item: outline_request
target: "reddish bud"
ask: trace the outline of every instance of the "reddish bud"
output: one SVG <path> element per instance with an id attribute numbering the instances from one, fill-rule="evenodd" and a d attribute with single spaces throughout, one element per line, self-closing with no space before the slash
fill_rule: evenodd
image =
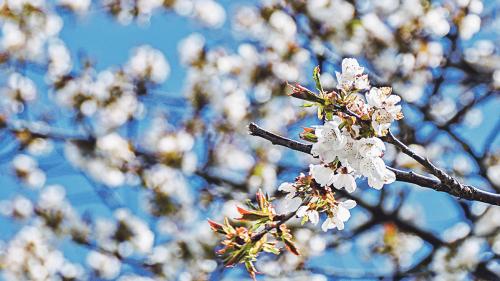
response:
<path id="1" fill-rule="evenodd" d="M 225 231 L 223 229 L 223 225 L 220 224 L 216 222 L 209 219 L 207 221 L 214 232 L 219 232 L 217 233 L 225 234 Z"/>

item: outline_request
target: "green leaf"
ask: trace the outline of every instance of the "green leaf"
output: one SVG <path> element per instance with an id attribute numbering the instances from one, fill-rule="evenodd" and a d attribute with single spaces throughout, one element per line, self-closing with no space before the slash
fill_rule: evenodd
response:
<path id="1" fill-rule="evenodd" d="M 232 266 L 237 263 L 238 263 L 243 260 L 247 253 L 246 248 L 244 247 L 230 254 L 225 260 L 225 266 Z"/>
<path id="2" fill-rule="evenodd" d="M 303 216 L 301 221 L 301 225 L 303 225 L 308 221 L 308 217 L 307 216 Z"/>
<path id="3" fill-rule="evenodd" d="M 319 106 L 318 108 L 318 112 L 317 113 L 318 119 L 322 120 L 324 115 L 324 111 L 323 106 Z"/>
<path id="4" fill-rule="evenodd" d="M 296 84 L 294 85 L 288 84 L 292 89 L 292 94 L 291 92 L 290 96 L 300 99 L 305 100 L 310 102 L 314 102 L 320 104 L 324 104 L 325 100 L 321 97 L 317 95 L 305 87 L 301 86 L 300 84 Z"/>
<path id="5" fill-rule="evenodd" d="M 276 255 L 279 255 L 280 253 L 279 249 L 274 246 L 275 245 L 265 244 L 263 248 L 263 251 L 270 253 L 272 253 Z"/>
<path id="6" fill-rule="evenodd" d="M 316 66 L 313 71 L 313 78 L 315 82 L 316 86 L 316 89 L 320 92 L 320 96 L 323 97 L 324 92 L 320 81 L 320 67 L 318 66 Z"/>
<path id="7" fill-rule="evenodd" d="M 261 211 L 247 210 L 244 209 L 237 206 L 237 211 L 243 216 L 240 218 L 238 218 L 238 220 L 247 221 L 253 221 L 258 220 L 264 218 L 268 218 L 269 216 L 270 215 L 266 213 Z"/>
<path id="8" fill-rule="evenodd" d="M 245 201 L 245 205 L 249 208 L 253 210 L 258 210 L 258 208 L 252 203 L 250 199 L 246 199 Z"/>
<path id="9" fill-rule="evenodd" d="M 253 280 L 256 280 L 256 274 L 257 270 L 256 269 L 251 261 L 246 261 L 245 264 L 245 266 L 248 272 Z"/>
<path id="10" fill-rule="evenodd" d="M 317 137 L 313 132 L 309 132 L 305 131 L 301 133 L 300 132 L 299 137 L 302 139 L 311 142 L 317 142 Z"/>
<path id="11" fill-rule="evenodd" d="M 234 233 L 236 231 L 230 223 L 227 217 L 225 217 L 224 222 L 223 229 L 225 233 Z"/>
<path id="12" fill-rule="evenodd" d="M 328 120 L 332 120 L 333 118 L 333 112 L 329 111 L 330 112 L 326 112 L 326 118 L 324 119 Z"/>

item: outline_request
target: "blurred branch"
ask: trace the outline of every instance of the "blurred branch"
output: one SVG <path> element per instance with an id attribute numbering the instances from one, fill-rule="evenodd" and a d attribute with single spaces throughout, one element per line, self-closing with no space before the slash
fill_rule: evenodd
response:
<path id="1" fill-rule="evenodd" d="M 445 245 L 446 243 L 432 233 L 419 228 L 412 223 L 408 221 L 402 219 L 398 216 L 397 211 L 393 212 L 387 212 L 383 210 L 380 206 L 374 206 L 368 203 L 364 200 L 357 196 L 352 195 L 344 190 L 339 190 L 338 192 L 343 195 L 347 197 L 356 201 L 359 206 L 369 211 L 373 216 L 372 220 L 380 222 L 392 222 L 402 231 L 416 235 L 430 243 L 434 248 Z"/>
<path id="2" fill-rule="evenodd" d="M 483 153 L 483 157 L 487 155 L 490 151 L 496 138 L 500 133 L 500 119 L 499 117 L 493 129 L 486 138 L 482 152 Z"/>
<path id="3" fill-rule="evenodd" d="M 479 97 L 474 99 L 465 105 L 458 111 L 448 120 L 443 124 L 441 125 L 437 125 L 437 128 L 442 130 L 446 130 L 447 129 L 452 125 L 461 121 L 465 116 L 468 111 L 478 104 L 486 100 L 491 97 L 496 96 L 494 95 L 499 93 L 496 91 L 489 91 L 489 92 Z"/>

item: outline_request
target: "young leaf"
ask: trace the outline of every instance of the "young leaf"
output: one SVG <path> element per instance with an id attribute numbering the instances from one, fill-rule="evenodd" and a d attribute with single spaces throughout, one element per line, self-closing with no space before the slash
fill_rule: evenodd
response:
<path id="1" fill-rule="evenodd" d="M 228 267 L 234 266 L 235 264 L 240 262 L 245 256 L 246 255 L 246 251 L 244 251 L 244 248 L 232 253 L 225 261 L 225 266 Z"/>
<path id="2" fill-rule="evenodd" d="M 289 251 L 294 254 L 298 256 L 300 255 L 300 253 L 295 245 L 291 240 L 284 238 L 283 237 L 283 242 L 284 242 L 287 249 Z"/>
<path id="3" fill-rule="evenodd" d="M 317 135 L 316 137 L 315 132 L 314 128 L 303 128 L 303 132 L 300 133 L 299 136 L 301 139 L 312 142 L 317 142 Z"/>
<path id="4" fill-rule="evenodd" d="M 245 266 L 248 272 L 253 280 L 256 280 L 256 273 L 258 273 L 255 267 L 251 261 L 246 261 L 245 264 Z"/>
<path id="5" fill-rule="evenodd" d="M 227 234 L 226 233 L 224 230 L 224 226 L 209 219 L 208 218 L 208 222 L 212 230 L 215 232 L 223 234 Z"/>
<path id="6" fill-rule="evenodd" d="M 273 245 L 271 244 L 265 244 L 263 247 L 263 251 L 275 254 L 275 255 L 279 255 L 280 251 L 280 250 Z"/>
<path id="7" fill-rule="evenodd" d="M 226 233 L 234 233 L 236 231 L 231 225 L 227 217 L 225 217 L 224 222 L 223 229 L 225 232 Z"/>
<path id="8" fill-rule="evenodd" d="M 320 67 L 318 66 L 316 66 L 313 71 L 313 78 L 315 82 L 316 86 L 316 88 L 319 92 L 321 97 L 325 96 L 324 95 L 324 92 L 321 84 L 320 77 Z"/>
<path id="9" fill-rule="evenodd" d="M 303 86 L 299 84 L 294 84 L 296 85 L 287 84 L 292 88 L 292 92 L 291 96 L 300 99 L 320 104 L 324 104 L 325 100 Z"/>
<path id="10" fill-rule="evenodd" d="M 240 207 L 237 207 L 237 211 L 243 216 L 240 218 L 238 218 L 238 220 L 247 221 L 254 221 L 263 218 L 269 217 L 269 215 L 265 213 L 258 211 L 252 211 L 246 210 Z"/>

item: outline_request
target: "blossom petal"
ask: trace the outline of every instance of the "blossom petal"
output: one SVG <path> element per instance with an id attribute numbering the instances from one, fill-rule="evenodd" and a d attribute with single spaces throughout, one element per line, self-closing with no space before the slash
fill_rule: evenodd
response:
<path id="1" fill-rule="evenodd" d="M 308 206 L 303 206 L 299 207 L 296 213 L 296 216 L 299 217 L 303 217 L 306 213 L 307 209 L 308 211 Z"/>
<path id="2" fill-rule="evenodd" d="M 311 223 L 315 225 L 319 222 L 319 213 L 315 210 L 312 210 L 308 211 L 308 217 Z"/>
<path id="3" fill-rule="evenodd" d="M 356 201 L 350 199 L 342 202 L 341 203 L 344 208 L 350 209 L 354 208 L 357 204 Z"/>
<path id="4" fill-rule="evenodd" d="M 332 179 L 334 172 L 333 170 L 320 164 L 321 165 L 312 165 L 311 163 L 310 168 L 310 172 L 311 176 L 315 179 L 316 182 L 322 186 L 326 186 L 331 184 Z"/>
<path id="5" fill-rule="evenodd" d="M 347 221 L 350 217 L 350 213 L 348 209 L 341 205 L 340 204 L 336 213 L 336 217 L 340 220 L 343 221 Z"/>

